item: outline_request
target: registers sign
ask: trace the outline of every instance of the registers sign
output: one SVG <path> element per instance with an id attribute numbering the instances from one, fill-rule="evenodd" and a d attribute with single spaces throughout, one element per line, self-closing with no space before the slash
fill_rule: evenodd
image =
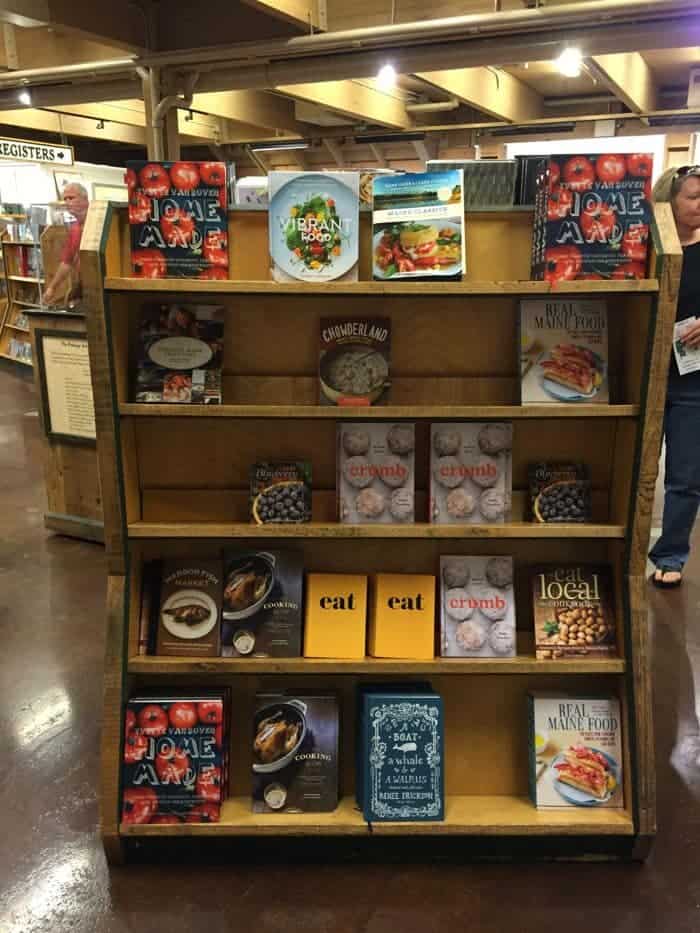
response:
<path id="1" fill-rule="evenodd" d="M 25 162 L 44 163 L 63 166 L 74 165 L 74 152 L 73 147 L 10 138 L 0 137 L 0 159 Z"/>

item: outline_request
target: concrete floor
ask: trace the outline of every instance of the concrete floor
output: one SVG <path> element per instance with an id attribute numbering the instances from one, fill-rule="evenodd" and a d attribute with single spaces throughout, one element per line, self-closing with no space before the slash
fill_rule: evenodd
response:
<path id="1" fill-rule="evenodd" d="M 204 930 L 208 933 L 239 930 L 356 933 L 429 933 L 448 929 L 498 933 L 509 931 L 567 933 L 696 933 L 700 928 L 700 739 L 696 698 L 700 668 L 700 539 L 696 544 L 682 591 L 651 594 L 658 767 L 658 838 L 647 864 L 318 864 L 205 864 L 197 858 L 180 865 L 136 865 L 109 871 L 96 832 L 105 581 L 102 547 L 50 535 L 41 527 L 44 504 L 33 387 L 10 370 L 0 370 L 0 610 L 0 739 L 6 762 L 0 777 L 0 812 L 5 813 L 0 854 L 0 933 L 165 933 Z"/>

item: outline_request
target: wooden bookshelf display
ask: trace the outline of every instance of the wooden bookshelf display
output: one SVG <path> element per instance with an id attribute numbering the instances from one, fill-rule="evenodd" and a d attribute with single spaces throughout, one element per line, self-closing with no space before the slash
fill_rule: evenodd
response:
<path id="1" fill-rule="evenodd" d="M 47 280 L 51 279 L 59 263 L 61 249 L 67 234 L 64 225 L 48 226 L 41 234 L 39 244 L 29 240 L 14 240 L 5 233 L 0 241 L 2 245 L 4 274 L 6 285 L 7 307 L 0 329 L 0 356 L 27 367 L 33 366 L 32 347 L 28 310 L 40 308 L 42 291 Z M 66 287 L 66 295 L 70 286 L 69 282 Z"/>
<path id="2" fill-rule="evenodd" d="M 230 213 L 231 281 L 141 280 L 130 278 L 126 213 L 101 202 L 91 204 L 82 253 L 109 565 L 107 656 L 103 724 L 101 814 L 103 840 L 110 860 L 120 861 L 132 840 L 163 836 L 347 835 L 358 836 L 462 836 L 470 851 L 478 854 L 487 837 L 500 836 L 507 855 L 512 837 L 547 837 L 551 847 L 566 837 L 582 857 L 607 840 L 609 855 L 643 857 L 655 830 L 654 779 L 644 576 L 681 252 L 669 210 L 657 208 L 650 280 L 563 284 L 558 288 L 528 281 L 531 216 L 521 211 L 466 215 L 468 280 L 461 284 L 370 283 L 368 217 L 362 217 L 361 281 L 355 285 L 282 286 L 269 282 L 266 214 L 240 211 Z M 351 572 L 394 571 L 436 573 L 440 553 L 511 554 L 515 559 L 520 654 L 513 660 L 358 661 L 178 659 L 138 655 L 139 574 L 144 561 L 175 556 L 218 554 L 230 542 L 292 546 L 302 551 L 307 570 Z M 118 821 L 123 702 L 134 689 L 214 684 L 230 684 L 234 694 L 230 797 L 219 825 L 123 826 Z M 428 678 L 445 699 L 447 816 L 444 823 L 366 825 L 354 805 L 353 701 L 356 683 L 395 676 Z M 527 799 L 526 692 L 539 689 L 618 691 L 624 712 L 625 810 L 536 810 Z M 331 814 L 263 816 L 250 813 L 248 749 L 253 696 L 257 689 L 334 687 L 342 694 L 342 804 Z M 516 311 L 521 295 L 605 295 L 609 309 L 611 406 L 519 407 L 516 362 Z M 144 302 L 187 299 L 225 305 L 224 404 L 218 408 L 134 404 L 129 398 L 137 315 Z M 513 420 L 513 520 L 502 526 L 432 526 L 425 523 L 429 422 L 467 418 Z M 335 421 L 350 418 L 416 420 L 417 525 L 340 527 L 335 520 Z M 534 563 L 556 561 L 609 562 L 615 571 L 621 658 L 580 664 L 535 661 L 532 644 L 528 572 Z M 318 318 L 343 314 L 388 315 L 392 321 L 392 400 L 387 408 L 353 410 L 321 408 L 317 401 Z M 251 527 L 246 520 L 249 464 L 266 458 L 310 459 L 314 467 L 313 521 L 309 526 Z M 523 520 L 527 464 L 537 459 L 580 459 L 590 466 L 594 491 L 592 525 L 537 526 Z"/>

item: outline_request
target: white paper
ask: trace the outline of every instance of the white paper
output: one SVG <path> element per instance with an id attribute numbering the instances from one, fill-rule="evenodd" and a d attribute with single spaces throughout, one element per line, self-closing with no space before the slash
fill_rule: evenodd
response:
<path id="1" fill-rule="evenodd" d="M 676 323 L 674 327 L 674 333 L 673 348 L 676 361 L 680 375 L 684 375 L 696 371 L 700 370 L 700 348 L 692 348 L 683 342 L 682 338 L 688 328 L 699 320 L 695 317 L 690 317 Z"/>

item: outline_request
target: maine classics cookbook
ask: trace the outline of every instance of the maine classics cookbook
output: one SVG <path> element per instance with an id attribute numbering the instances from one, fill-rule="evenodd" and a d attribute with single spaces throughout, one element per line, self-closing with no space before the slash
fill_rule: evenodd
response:
<path id="1" fill-rule="evenodd" d="M 269 177 L 269 244 L 272 278 L 281 282 L 303 281 L 324 282 L 334 280 L 356 281 L 358 276 L 359 242 L 359 173 L 353 172 L 270 172 Z"/>
<path id="2" fill-rule="evenodd" d="M 204 279 L 228 279 L 227 164 L 222 162 L 162 162 L 128 161 L 125 179 L 129 195 L 129 215 L 132 275 L 143 278 L 188 277 Z"/>
<path id="3" fill-rule="evenodd" d="M 373 209 L 372 234 L 373 278 L 377 280 L 437 277 L 448 280 L 461 280 L 465 269 L 463 170 L 455 170 L 397 175 L 381 175 L 373 178 Z"/>

